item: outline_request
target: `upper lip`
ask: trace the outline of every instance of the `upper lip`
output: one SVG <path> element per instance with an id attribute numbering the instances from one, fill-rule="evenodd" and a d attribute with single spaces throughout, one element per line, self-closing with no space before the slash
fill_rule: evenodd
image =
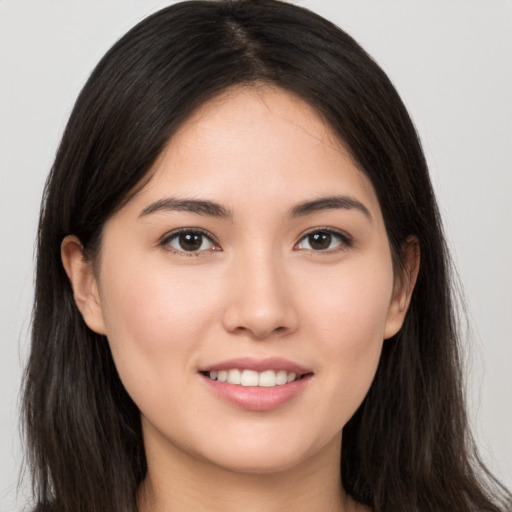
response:
<path id="1" fill-rule="evenodd" d="M 312 370 L 306 368 L 292 361 L 283 358 L 275 357 L 264 358 L 262 359 L 250 357 L 242 357 L 227 360 L 200 368 L 199 372 L 207 372 L 234 369 L 245 369 L 260 372 L 271 370 L 277 371 L 284 370 L 288 372 L 288 373 L 293 372 L 300 376 L 308 373 L 312 373 Z"/>

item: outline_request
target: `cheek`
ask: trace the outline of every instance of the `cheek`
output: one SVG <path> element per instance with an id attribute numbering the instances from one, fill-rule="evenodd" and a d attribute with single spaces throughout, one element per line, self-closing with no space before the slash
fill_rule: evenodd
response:
<path id="1" fill-rule="evenodd" d="M 215 317 L 215 291 L 210 287 L 198 287 L 197 278 L 190 282 L 190 273 L 185 274 L 175 269 L 170 273 L 164 265 L 138 265 L 144 272 L 137 272 L 133 265 L 118 259 L 115 269 L 105 265 L 101 299 L 107 335 L 117 369 L 125 387 L 136 403 L 138 393 L 144 389 L 156 397 L 160 391 L 159 382 L 168 382 L 171 386 L 189 365 L 193 364 L 193 354 L 202 341 L 202 336 Z"/>
<path id="2" fill-rule="evenodd" d="M 365 341 L 371 342 L 376 339 L 382 342 L 391 301 L 393 289 L 393 275 L 391 262 L 384 258 L 372 258 L 367 260 L 355 260 L 353 265 L 347 265 L 340 268 L 339 272 L 331 273 L 324 278 L 322 284 L 317 279 L 317 286 L 312 288 L 314 295 L 311 299 L 310 306 L 314 312 L 319 326 L 323 325 L 327 329 L 332 330 L 331 337 L 340 341 L 340 345 L 357 352 L 359 347 L 364 351 Z"/>
<path id="3" fill-rule="evenodd" d="M 342 425 L 350 418 L 364 398 L 373 380 L 380 356 L 384 340 L 384 333 L 393 287 L 393 277 L 391 265 L 375 262 L 375 264 L 347 269 L 336 278 L 325 283 L 326 293 L 318 293 L 310 303 L 313 313 L 311 329 L 316 329 L 321 342 L 318 349 L 323 351 L 326 373 L 325 377 L 329 380 L 329 388 L 333 390 L 331 406 L 345 416 L 341 420 Z"/>
<path id="4" fill-rule="evenodd" d="M 111 272 L 104 272 L 108 277 L 103 280 L 102 305 L 108 332 L 114 338 L 122 337 L 140 345 L 140 350 L 152 351 L 159 348 L 163 349 L 170 344 L 179 345 L 184 331 L 191 337 L 201 331 L 203 322 L 207 321 L 212 312 L 212 306 L 215 302 L 215 295 L 211 287 L 204 285 L 205 281 L 200 279 L 199 273 L 193 274 L 174 269 L 169 270 L 164 266 L 140 265 L 139 272 L 126 272 L 118 268 Z"/>

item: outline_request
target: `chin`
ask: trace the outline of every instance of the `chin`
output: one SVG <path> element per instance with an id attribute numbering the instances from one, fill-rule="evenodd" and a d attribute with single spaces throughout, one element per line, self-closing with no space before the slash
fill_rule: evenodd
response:
<path id="1" fill-rule="evenodd" d="M 247 452 L 239 457 L 235 456 L 225 457 L 221 460 L 209 460 L 215 465 L 233 473 L 244 474 L 253 474 L 268 475 L 286 471 L 299 465 L 303 461 L 296 454 L 292 457 L 285 455 L 279 456 L 274 453 L 266 455 L 261 453 L 253 455 Z"/>
<path id="2" fill-rule="evenodd" d="M 279 442 L 275 439 L 257 443 L 257 439 L 238 438 L 236 441 L 223 444 L 217 443 L 212 451 L 213 445 L 203 451 L 200 456 L 204 461 L 231 472 L 243 474 L 274 474 L 298 467 L 307 462 L 309 466 L 313 458 L 325 450 L 340 453 L 341 445 L 337 438 L 325 444 L 321 442 L 311 443 L 311 440 L 295 440 L 289 439 L 290 443 Z"/>

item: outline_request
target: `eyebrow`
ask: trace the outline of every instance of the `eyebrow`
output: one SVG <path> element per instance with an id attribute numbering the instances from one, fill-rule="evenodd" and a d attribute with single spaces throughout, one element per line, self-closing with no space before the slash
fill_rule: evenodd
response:
<path id="1" fill-rule="evenodd" d="M 348 196 L 340 195 L 335 195 L 301 203 L 291 209 L 290 214 L 291 217 L 298 217 L 325 210 L 336 209 L 356 210 L 362 213 L 371 221 L 372 221 L 371 213 L 367 207 L 357 199 Z"/>
<path id="2" fill-rule="evenodd" d="M 221 218 L 233 218 L 233 213 L 227 208 L 217 203 L 206 200 L 182 199 L 168 197 L 157 200 L 143 209 L 138 217 L 143 217 L 158 212 L 184 211 L 209 216 Z M 364 214 L 372 222 L 372 217 L 368 208 L 357 199 L 347 196 L 342 195 L 325 197 L 301 203 L 292 208 L 289 212 L 290 217 L 300 217 L 324 210 L 337 209 L 357 210 Z"/>
<path id="3" fill-rule="evenodd" d="M 231 218 L 233 215 L 228 209 L 217 203 L 205 200 L 180 199 L 169 197 L 160 199 L 143 209 L 139 216 L 142 217 L 156 212 L 167 211 L 184 211 L 204 215 L 222 218 Z"/>

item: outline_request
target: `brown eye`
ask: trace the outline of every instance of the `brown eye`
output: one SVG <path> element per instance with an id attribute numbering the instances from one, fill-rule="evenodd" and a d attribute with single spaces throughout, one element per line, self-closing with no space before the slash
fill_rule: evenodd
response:
<path id="1" fill-rule="evenodd" d="M 211 239 L 202 232 L 190 230 L 191 231 L 181 231 L 172 235 L 163 242 L 177 252 L 186 252 L 191 253 L 196 252 L 200 252 L 214 249 L 214 244 Z"/>
<path id="2" fill-rule="evenodd" d="M 203 242 L 203 235 L 194 233 L 185 233 L 179 235 L 178 239 L 178 243 L 181 248 L 186 251 L 194 251 L 199 250 Z"/>
<path id="3" fill-rule="evenodd" d="M 303 250 L 318 251 L 316 252 L 340 249 L 350 246 L 350 239 L 342 234 L 334 231 L 326 230 L 320 230 L 311 232 L 303 237 L 296 246 L 296 249 Z"/>
<path id="4" fill-rule="evenodd" d="M 332 237 L 330 233 L 322 232 L 318 232 L 307 236 L 308 241 L 311 248 L 315 250 L 325 250 L 329 248 L 331 244 Z"/>

